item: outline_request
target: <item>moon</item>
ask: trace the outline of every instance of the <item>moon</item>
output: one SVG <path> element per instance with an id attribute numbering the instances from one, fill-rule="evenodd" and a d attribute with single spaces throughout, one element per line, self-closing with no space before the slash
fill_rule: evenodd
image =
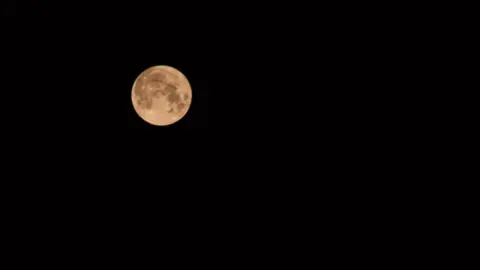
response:
<path id="1" fill-rule="evenodd" d="M 188 79 L 178 70 L 169 66 L 153 66 L 142 72 L 136 79 L 133 85 L 131 97 L 133 106 L 137 114 L 145 121 L 150 124 L 158 126 L 165 126 L 173 124 L 182 119 L 187 113 L 190 107 L 192 100 L 192 90 Z"/>

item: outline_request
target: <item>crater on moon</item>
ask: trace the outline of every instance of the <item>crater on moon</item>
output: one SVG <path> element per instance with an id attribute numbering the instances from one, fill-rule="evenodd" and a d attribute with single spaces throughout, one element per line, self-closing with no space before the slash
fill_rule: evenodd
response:
<path id="1" fill-rule="evenodd" d="M 153 125 L 170 125 L 181 119 L 187 113 L 191 103 L 191 87 L 186 77 L 179 71 L 171 67 L 165 66 L 154 66 L 141 73 L 137 78 L 133 86 L 132 93 L 132 102 L 135 110 L 142 119 Z"/>

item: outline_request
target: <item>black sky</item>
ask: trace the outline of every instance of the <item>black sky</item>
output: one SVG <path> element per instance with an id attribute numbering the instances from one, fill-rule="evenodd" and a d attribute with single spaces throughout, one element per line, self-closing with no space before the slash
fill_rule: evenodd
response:
<path id="1" fill-rule="evenodd" d="M 262 194 L 271 194 L 271 187 L 299 185 L 301 192 L 308 190 L 316 192 L 309 184 L 339 182 L 348 179 L 356 182 L 369 174 L 358 173 L 361 168 L 386 168 L 392 155 L 410 161 L 415 151 L 405 152 L 421 135 L 421 130 L 431 119 L 419 118 L 416 108 L 428 103 L 419 95 L 425 87 L 413 82 L 428 70 L 416 60 L 431 50 L 417 38 L 407 38 L 415 31 L 405 30 L 403 12 L 395 19 L 395 8 L 378 11 L 373 7 L 362 8 L 341 2 L 338 7 L 308 7 L 298 4 L 284 6 L 278 1 L 263 8 L 254 2 L 156 1 L 117 1 L 108 5 L 104 1 L 1 1 L 2 14 L 1 35 L 1 114 L 2 153 L 12 149 L 6 160 L 23 165 L 15 173 L 32 172 L 62 179 L 78 176 L 82 182 L 71 181 L 76 188 L 83 185 L 110 195 L 112 188 L 137 189 L 141 198 L 145 190 L 170 192 L 166 185 L 173 183 L 183 192 L 185 187 L 202 197 L 199 186 L 227 196 L 238 190 L 266 190 Z M 182 71 L 191 82 L 193 94 L 192 108 L 186 118 L 170 128 L 156 128 L 149 126 L 135 114 L 130 98 L 131 88 L 135 79 L 144 69 L 156 65 L 170 65 Z M 398 32 L 388 18 L 401 25 Z M 207 133 L 205 127 L 215 127 L 215 132 Z M 333 178 L 322 171 L 334 170 Z M 389 169 L 391 175 L 404 169 Z M 119 196 L 130 196 L 128 192 L 118 192 Z M 344 177 L 348 172 L 359 176 Z M 282 196 L 289 193 L 275 192 Z M 32 166 L 24 166 L 29 160 Z"/>
<path id="2" fill-rule="evenodd" d="M 129 100 L 131 88 L 136 77 L 145 69 L 154 65 L 168 65 L 176 67 L 188 77 L 194 90 L 194 103 L 188 116 L 177 127 L 200 128 L 208 126 L 208 98 L 213 84 L 209 64 L 213 61 L 205 61 L 211 52 L 203 49 L 199 36 L 195 34 L 201 25 L 184 22 L 182 18 L 174 15 L 174 10 L 181 6 L 154 2 L 119 3 L 114 5 L 73 2 L 23 0 L 25 1 L 5 1 L 2 19 L 6 20 L 4 57 L 7 69 L 5 76 L 10 94 L 19 102 L 29 109 L 16 114 L 18 118 L 31 118 L 32 113 L 43 121 L 33 121 L 40 126 L 47 126 L 52 129 L 78 125 L 101 129 L 120 128 L 149 128 L 135 114 Z"/>
<path id="3" fill-rule="evenodd" d="M 190 80 L 194 96 L 190 114 L 173 129 L 213 126 L 233 128 L 234 132 L 257 133 L 261 130 L 273 130 L 279 134 L 296 133 L 298 128 L 325 131 L 333 137 L 347 136 L 360 130 L 370 130 L 392 122 L 387 116 L 400 117 L 402 109 L 396 107 L 401 99 L 415 93 L 402 91 L 408 78 L 416 78 L 410 60 L 415 54 L 409 52 L 419 47 L 402 36 L 395 24 L 395 10 L 383 7 L 384 13 L 376 12 L 373 6 L 354 5 L 336 6 L 325 4 L 319 10 L 300 5 L 284 6 L 277 4 L 263 7 L 252 3 L 223 3 L 168 1 L 124 1 L 113 4 L 64 1 L 2 1 L 6 30 L 2 38 L 5 73 L 7 107 L 7 120 L 21 126 L 21 119 L 46 130 L 81 127 L 85 129 L 135 128 L 150 129 L 134 112 L 130 99 L 131 86 L 137 75 L 152 65 L 171 65 L 182 71 Z M 15 109 L 19 105 L 26 110 Z"/>

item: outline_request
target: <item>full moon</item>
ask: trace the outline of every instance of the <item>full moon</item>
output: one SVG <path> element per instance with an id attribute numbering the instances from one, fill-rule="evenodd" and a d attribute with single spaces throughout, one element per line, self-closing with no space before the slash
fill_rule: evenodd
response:
<path id="1" fill-rule="evenodd" d="M 178 70 L 172 67 L 166 66 L 153 66 L 142 72 L 136 79 L 132 88 L 132 92 L 131 97 L 134 109 L 139 116 L 145 121 L 153 125 L 160 126 L 166 126 L 175 123 L 184 117 L 188 111 L 190 107 L 192 99 L 192 89 L 186 77 Z"/>

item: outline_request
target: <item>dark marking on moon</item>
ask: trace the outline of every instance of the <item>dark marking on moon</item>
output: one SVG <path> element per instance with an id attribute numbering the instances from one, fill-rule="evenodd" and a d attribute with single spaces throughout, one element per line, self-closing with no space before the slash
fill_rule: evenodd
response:
<path id="1" fill-rule="evenodd" d="M 165 92 L 170 93 L 175 93 L 177 89 L 178 88 L 172 85 L 168 84 L 165 88 Z"/>
<path id="2" fill-rule="evenodd" d="M 153 82 L 161 82 L 165 83 L 166 75 L 162 73 L 156 73 L 152 75 L 151 80 Z"/>
<path id="3" fill-rule="evenodd" d="M 151 108 L 153 103 L 151 99 L 152 98 L 150 98 L 143 96 L 144 97 L 140 96 L 137 102 L 138 106 L 144 109 L 149 109 Z"/>
<path id="4" fill-rule="evenodd" d="M 168 102 L 173 103 L 178 103 L 180 100 L 180 96 L 175 92 L 171 93 L 170 93 L 167 98 Z"/>

